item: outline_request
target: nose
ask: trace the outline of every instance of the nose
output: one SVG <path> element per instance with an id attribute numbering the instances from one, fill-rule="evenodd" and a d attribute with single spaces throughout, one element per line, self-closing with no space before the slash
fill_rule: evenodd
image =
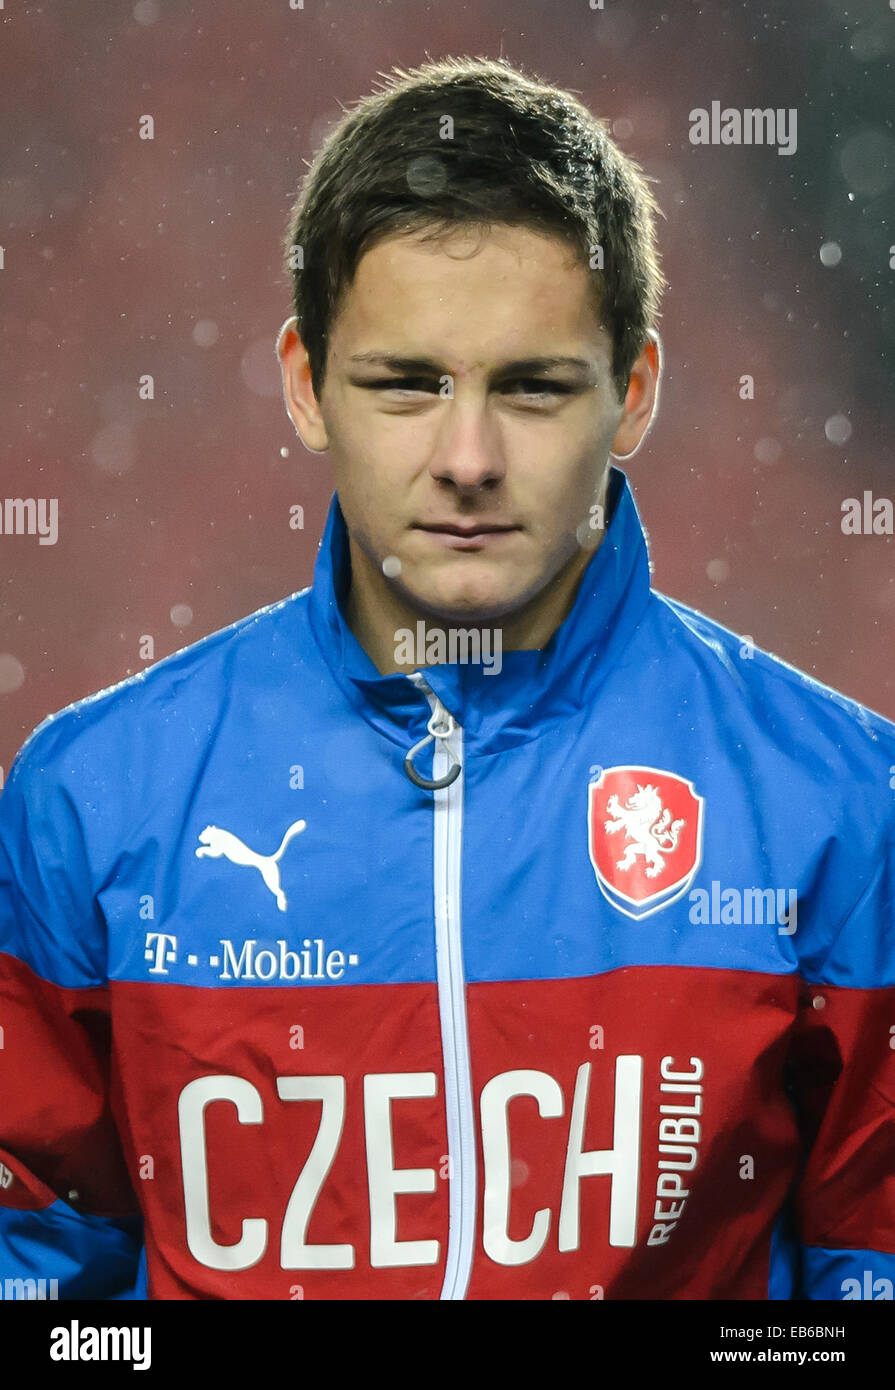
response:
<path id="1" fill-rule="evenodd" d="M 506 466 L 502 445 L 495 421 L 489 418 L 485 402 L 480 403 L 470 400 L 460 401 L 455 397 L 448 402 L 437 444 L 430 465 L 430 473 L 435 479 L 451 483 L 461 489 L 469 490 L 496 485 L 505 476 Z"/>

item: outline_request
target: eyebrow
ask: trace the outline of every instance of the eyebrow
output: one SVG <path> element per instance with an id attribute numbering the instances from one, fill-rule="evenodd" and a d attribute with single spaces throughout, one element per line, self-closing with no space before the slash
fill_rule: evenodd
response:
<path id="1" fill-rule="evenodd" d="M 350 356 L 348 362 L 383 367 L 403 373 L 422 372 L 444 373 L 444 365 L 431 358 L 421 357 L 406 357 L 380 352 L 373 351 Z M 504 362 L 497 370 L 502 374 L 530 374 L 543 372 L 558 368 L 569 368 L 590 373 L 594 371 L 594 364 L 586 359 L 572 356 L 540 356 Z"/>

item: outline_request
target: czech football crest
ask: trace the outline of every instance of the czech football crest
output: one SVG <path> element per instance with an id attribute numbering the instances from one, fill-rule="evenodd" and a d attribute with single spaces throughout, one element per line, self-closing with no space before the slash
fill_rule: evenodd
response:
<path id="1" fill-rule="evenodd" d="M 598 780 L 588 785 L 588 837 L 590 857 L 600 889 L 611 904 L 633 918 L 642 918 L 670 904 L 688 890 L 701 861 L 704 798 L 697 794 L 691 781 L 667 771 L 649 767 L 625 765 L 603 770 Z"/>

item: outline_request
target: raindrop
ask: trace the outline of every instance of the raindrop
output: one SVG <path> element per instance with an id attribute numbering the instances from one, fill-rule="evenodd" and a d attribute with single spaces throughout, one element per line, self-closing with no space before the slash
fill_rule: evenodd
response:
<path id="1" fill-rule="evenodd" d="M 200 320 L 194 325 L 192 334 L 194 342 L 201 347 L 209 347 L 217 343 L 220 335 L 217 324 L 211 320 Z"/>
<path id="2" fill-rule="evenodd" d="M 98 431 L 94 436 L 89 446 L 89 453 L 94 464 L 103 472 L 113 475 L 120 475 L 132 469 L 136 456 L 136 448 L 133 430 L 129 424 L 119 421 L 113 421 Z"/>
<path id="3" fill-rule="evenodd" d="M 275 397 L 282 393 L 282 381 L 276 355 L 272 348 L 270 339 L 266 337 L 257 340 L 248 347 L 242 357 L 240 367 L 243 380 L 247 387 L 258 396 Z"/>
<path id="4" fill-rule="evenodd" d="M 413 193 L 421 197 L 431 196 L 441 193 L 447 185 L 447 173 L 444 162 L 438 156 L 424 155 L 411 160 L 407 167 L 406 176 L 408 186 Z"/>
<path id="5" fill-rule="evenodd" d="M 889 25 L 885 20 L 870 24 L 865 24 L 855 32 L 850 43 L 850 52 L 860 61 L 871 61 L 892 48 L 893 41 Z"/>
<path id="6" fill-rule="evenodd" d="M 828 418 L 824 427 L 825 435 L 828 441 L 835 444 L 843 444 L 849 439 L 852 433 L 852 425 L 846 416 L 842 414 L 837 414 Z"/>
<path id="7" fill-rule="evenodd" d="M 160 6 L 157 0 L 138 0 L 133 9 L 133 16 L 136 22 L 147 27 L 157 22 L 160 16 Z"/>
<path id="8" fill-rule="evenodd" d="M 763 464 L 772 464 L 778 461 L 782 451 L 781 446 L 777 440 L 767 437 L 763 437 L 756 442 L 753 452 L 756 461 Z"/>
<path id="9" fill-rule="evenodd" d="M 848 140 L 842 148 L 839 159 L 841 171 L 847 183 L 854 192 L 873 197 L 883 193 L 895 180 L 895 140 L 883 131 L 870 129 L 860 132 Z"/>
<path id="10" fill-rule="evenodd" d="M 13 654 L 3 653 L 0 657 L 0 694 L 9 694 L 17 690 L 23 685 L 25 678 L 25 671 L 21 662 Z"/>
<path id="11" fill-rule="evenodd" d="M 524 1185 L 530 1176 L 530 1167 L 525 1161 L 519 1158 L 511 1159 L 510 1186 L 514 1188 Z"/>

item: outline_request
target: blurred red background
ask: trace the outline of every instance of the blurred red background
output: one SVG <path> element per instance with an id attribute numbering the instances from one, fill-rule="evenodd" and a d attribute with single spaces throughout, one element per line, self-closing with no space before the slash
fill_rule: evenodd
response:
<path id="1" fill-rule="evenodd" d="M 862 0 L 845 17 L 834 3 L 780 0 L 756 14 L 738 4 L 607 2 L 420 5 L 416 0 L 260 5 L 69 0 L 0 13 L 1 61 L 4 402 L 0 497 L 59 498 L 59 539 L 53 546 L 26 535 L 0 535 L 0 768 L 45 715 L 143 668 L 141 638 L 152 636 L 155 660 L 309 583 L 332 486 L 326 457 L 305 452 L 284 412 L 274 339 L 292 307 L 278 249 L 299 179 L 331 120 L 373 85 L 377 72 L 448 54 L 499 55 L 580 95 L 656 182 L 663 267 L 670 283 L 661 324 L 666 367 L 657 422 L 628 470 L 651 541 L 655 584 L 833 686 L 895 719 L 893 538 L 842 535 L 841 504 L 847 496 L 895 496 L 890 361 L 895 328 L 889 248 L 895 224 L 890 60 L 895 17 Z M 691 146 L 689 112 L 716 99 L 729 106 L 798 108 L 798 149 Z M 155 378 L 155 400 L 139 399 L 142 375 Z M 754 376 L 755 399 L 740 400 L 741 375 Z M 154 117 L 154 140 L 137 135 L 144 114 Z M 304 529 L 290 529 L 292 506 L 304 507 Z"/>

